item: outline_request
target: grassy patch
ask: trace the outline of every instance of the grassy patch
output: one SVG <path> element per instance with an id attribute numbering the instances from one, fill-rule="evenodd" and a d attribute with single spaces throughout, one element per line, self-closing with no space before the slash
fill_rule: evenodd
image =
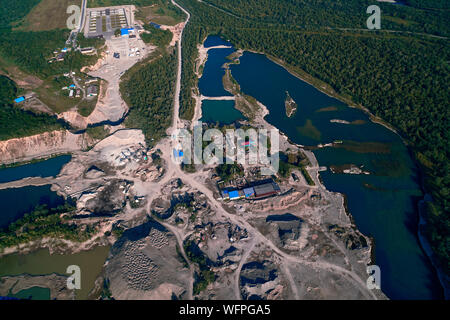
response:
<path id="1" fill-rule="evenodd" d="M 25 17 L 18 26 L 17 30 L 30 31 L 41 31 L 67 28 L 67 20 L 70 15 L 66 11 L 70 5 L 76 5 L 81 7 L 81 0 L 41 0 Z M 17 2 L 23 1 L 21 0 Z"/>
<path id="2" fill-rule="evenodd" d="M 0 26 L 6 28 L 10 26 L 13 22 L 20 21 L 24 17 L 38 4 L 40 0 L 22 0 L 18 1 L 2 1 L 1 5 L 0 16 Z"/>
<path id="3" fill-rule="evenodd" d="M 177 24 L 185 20 L 185 14 L 177 8 L 171 5 L 169 2 L 161 1 L 160 3 L 156 3 L 153 5 L 139 8 L 136 14 L 136 19 L 140 20 L 147 24 L 151 21 L 158 24 L 172 26 Z"/>
<path id="4" fill-rule="evenodd" d="M 395 23 L 401 25 L 405 26 L 409 26 L 413 24 L 415 24 L 415 22 L 408 20 L 403 19 L 396 17 L 385 15 L 383 16 L 383 20 L 387 20 Z"/>
<path id="5" fill-rule="evenodd" d="M 35 91 L 38 95 L 39 99 L 49 107 L 53 111 L 57 113 L 65 112 L 73 107 L 82 100 L 80 98 L 69 98 L 69 90 L 62 90 L 62 86 L 55 82 L 53 77 L 45 80 L 41 86 L 35 89 Z"/>
<path id="6" fill-rule="evenodd" d="M 78 113 L 82 116 L 84 117 L 88 117 L 93 111 L 95 108 L 97 101 L 97 99 L 85 99 L 78 104 L 77 109 Z"/>
<path id="7" fill-rule="evenodd" d="M 131 5 L 141 6 L 150 5 L 151 5 L 160 1 L 158 0 L 88 0 L 87 5 L 88 8 L 106 7 L 110 6 Z"/>

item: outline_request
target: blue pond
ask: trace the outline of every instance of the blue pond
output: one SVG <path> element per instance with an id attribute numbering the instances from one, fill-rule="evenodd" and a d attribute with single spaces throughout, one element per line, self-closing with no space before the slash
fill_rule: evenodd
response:
<path id="1" fill-rule="evenodd" d="M 215 97 L 224 96 L 231 96 L 231 94 L 224 90 L 222 79 L 225 74 L 225 69 L 221 67 L 227 60 L 225 58 L 235 51 L 234 48 L 222 48 L 220 49 L 210 49 L 208 52 L 208 59 L 205 65 L 202 76 L 199 81 L 199 88 L 201 93 L 205 96 Z"/>
<path id="2" fill-rule="evenodd" d="M 56 207 L 59 205 L 64 204 L 64 198 L 58 195 L 54 192 L 50 190 L 50 185 L 44 186 L 30 186 L 19 188 L 13 188 L 0 190 L 0 228 L 5 228 L 12 222 L 20 218 L 25 214 L 33 210 L 36 206 L 45 204 L 51 207 Z"/>
<path id="3" fill-rule="evenodd" d="M 417 202 L 423 195 L 420 187 L 417 170 L 409 154 L 408 150 L 397 135 L 384 127 L 371 122 L 366 114 L 357 109 L 348 108 L 345 104 L 323 93 L 296 77 L 263 55 L 245 52 L 238 64 L 231 65 L 232 75 L 240 85 L 243 92 L 254 97 L 268 107 L 270 113 L 265 119 L 283 131 L 293 141 L 299 144 L 313 146 L 340 140 L 344 143 L 331 148 L 324 148 L 313 150 L 321 166 L 334 166 L 354 164 L 372 173 L 368 175 L 356 175 L 333 173 L 329 170 L 320 174 L 327 189 L 345 194 L 348 200 L 348 208 L 361 232 L 375 239 L 375 263 L 381 267 L 381 284 L 383 292 L 391 299 L 427 299 L 442 298 L 442 289 L 433 268 L 421 247 L 417 235 L 418 214 L 417 209 Z M 297 103 L 299 109 L 290 119 L 286 115 L 284 102 L 286 96 L 286 90 Z M 340 123 L 334 120 L 343 120 L 347 123 Z"/>
<path id="4" fill-rule="evenodd" d="M 22 179 L 28 177 L 45 177 L 56 176 L 61 170 L 64 165 L 71 161 L 71 155 L 63 155 L 56 157 L 50 159 L 33 163 L 10 168 L 0 169 L 0 183 L 3 183 Z"/>
<path id="5" fill-rule="evenodd" d="M 210 36 L 205 40 L 204 45 L 205 46 L 203 47 L 208 48 L 216 46 L 224 45 L 228 46 L 232 46 L 232 45 L 229 41 L 225 41 L 225 40 L 218 36 Z"/>

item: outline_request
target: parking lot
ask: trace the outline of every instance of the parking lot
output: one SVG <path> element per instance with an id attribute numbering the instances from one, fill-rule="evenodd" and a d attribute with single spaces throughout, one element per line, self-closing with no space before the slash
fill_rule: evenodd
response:
<path id="1" fill-rule="evenodd" d="M 87 14 L 87 19 L 86 24 L 84 28 L 86 37 L 93 37 L 102 36 L 106 39 L 111 38 L 114 34 L 115 30 L 131 26 L 132 22 L 132 10 L 131 6 L 125 6 L 121 7 L 97 8 L 89 8 Z"/>

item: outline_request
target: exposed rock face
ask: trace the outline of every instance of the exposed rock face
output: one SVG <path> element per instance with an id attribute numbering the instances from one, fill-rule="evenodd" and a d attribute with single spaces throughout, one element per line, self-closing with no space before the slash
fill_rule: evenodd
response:
<path id="1" fill-rule="evenodd" d="M 96 179 L 106 175 L 105 174 L 104 171 L 97 167 L 93 165 L 86 171 L 85 176 L 88 179 Z"/>
<path id="2" fill-rule="evenodd" d="M 128 243 L 127 243 L 124 255 L 125 259 L 124 263 L 122 266 L 122 275 L 128 286 L 133 289 L 142 291 L 151 290 L 154 286 L 153 280 L 159 275 L 160 271 L 158 267 L 141 249 L 146 246 L 144 240 Z"/>
<path id="3" fill-rule="evenodd" d="M 276 243 L 281 247 L 290 250 L 298 250 L 303 248 L 306 243 L 306 239 L 305 238 L 308 234 L 309 229 L 307 225 L 303 225 L 303 220 L 291 214 L 288 213 L 283 215 L 271 215 L 266 218 L 266 222 L 269 223 L 269 229 Z"/>
<path id="4" fill-rule="evenodd" d="M 127 193 L 129 186 L 127 182 L 119 180 L 112 180 L 105 185 L 99 188 L 93 196 L 89 199 L 87 199 L 84 205 L 85 209 L 96 215 L 103 216 L 110 216 L 115 214 L 121 211 L 125 205 L 126 201 L 126 197 L 125 194 Z"/>
<path id="5" fill-rule="evenodd" d="M 7 163 L 30 160 L 36 158 L 48 156 L 53 154 L 69 152 L 80 150 L 86 147 L 90 142 L 89 138 L 84 134 L 73 134 L 68 131 L 59 131 L 55 131 L 22 138 L 17 138 L 4 141 L 0 141 L 0 163 Z"/>
<path id="6" fill-rule="evenodd" d="M 267 299 L 269 293 L 275 289 L 279 285 L 280 281 L 278 274 L 277 266 L 271 261 L 266 260 L 261 262 L 253 261 L 243 265 L 240 277 L 242 297 L 245 299 Z"/>
<path id="7" fill-rule="evenodd" d="M 63 119 L 67 122 L 73 127 L 81 129 L 86 129 L 88 125 L 88 121 L 86 117 L 81 116 L 78 112 L 74 111 L 67 111 L 58 115 L 58 118 L 62 118 Z"/>

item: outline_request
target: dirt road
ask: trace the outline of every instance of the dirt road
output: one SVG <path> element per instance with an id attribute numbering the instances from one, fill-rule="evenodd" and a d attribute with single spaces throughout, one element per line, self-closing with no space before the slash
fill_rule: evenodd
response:
<path id="1" fill-rule="evenodd" d="M 181 32 L 180 39 L 177 44 L 178 57 L 178 61 L 177 76 L 175 88 L 174 105 L 174 109 L 172 126 L 169 132 L 170 136 L 179 126 L 179 118 L 180 100 L 181 84 L 182 62 L 182 39 L 184 28 Z M 185 22 L 185 28 L 188 23 L 190 18 L 190 13 L 187 11 L 173 0 L 171 0 L 172 4 L 176 6 L 186 14 L 187 18 Z"/>

